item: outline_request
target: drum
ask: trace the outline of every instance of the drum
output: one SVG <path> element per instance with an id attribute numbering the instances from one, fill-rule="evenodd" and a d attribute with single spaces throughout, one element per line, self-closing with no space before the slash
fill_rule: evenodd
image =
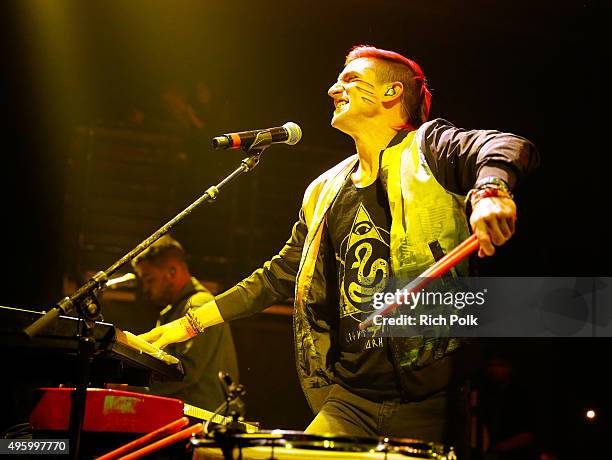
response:
<path id="1" fill-rule="evenodd" d="M 370 438 L 343 436 L 314 435 L 296 431 L 273 430 L 254 433 L 235 434 L 224 438 L 194 438 L 190 441 L 193 448 L 193 460 L 227 460 L 231 459 L 256 460 L 268 460 L 272 459 L 283 460 L 321 459 L 346 460 L 401 460 L 420 459 L 457 460 L 453 450 L 448 451 L 438 444 L 414 439 L 396 438 Z M 222 452 L 222 446 L 228 453 L 226 458 Z"/>

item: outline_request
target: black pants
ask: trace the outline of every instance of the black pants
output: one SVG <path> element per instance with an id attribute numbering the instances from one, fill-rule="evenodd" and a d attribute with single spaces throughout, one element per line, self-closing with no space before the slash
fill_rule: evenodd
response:
<path id="1" fill-rule="evenodd" d="M 381 436 L 407 438 L 415 438 L 425 441 L 440 443 L 447 447 L 454 447 L 459 460 L 467 459 L 468 443 L 468 416 L 467 395 L 463 389 L 454 391 L 442 391 L 425 400 L 417 402 L 403 402 L 397 399 L 380 402 L 374 402 L 359 396 L 338 385 L 334 385 L 322 408 L 307 428 L 305 433 L 362 436 Z"/>

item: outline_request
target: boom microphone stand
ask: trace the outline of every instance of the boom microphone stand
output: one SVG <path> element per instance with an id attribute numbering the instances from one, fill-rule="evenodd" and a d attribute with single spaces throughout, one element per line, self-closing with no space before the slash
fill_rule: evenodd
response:
<path id="1" fill-rule="evenodd" d="M 98 272 L 75 292 L 70 296 L 61 300 L 50 310 L 23 331 L 29 338 L 33 338 L 50 325 L 61 315 L 67 315 L 75 310 L 80 319 L 79 323 L 77 361 L 78 377 L 77 386 L 72 395 L 70 418 L 70 433 L 71 459 L 78 460 L 85 413 L 85 407 L 90 368 L 96 349 L 94 334 L 95 321 L 100 315 L 100 308 L 97 298 L 97 294 L 104 289 L 109 278 L 121 268 L 149 247 L 156 241 L 170 231 L 204 202 L 213 202 L 218 196 L 221 189 L 241 175 L 254 169 L 259 162 L 261 153 L 272 144 L 272 134 L 268 131 L 259 132 L 254 141 L 245 151 L 249 156 L 242 160 L 240 166 L 218 184 L 207 189 L 205 193 L 177 215 L 104 271 Z"/>

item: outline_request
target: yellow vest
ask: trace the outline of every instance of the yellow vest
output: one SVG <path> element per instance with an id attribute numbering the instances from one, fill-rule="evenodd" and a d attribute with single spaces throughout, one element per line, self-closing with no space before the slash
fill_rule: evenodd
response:
<path id="1" fill-rule="evenodd" d="M 445 255 L 470 235 L 465 210 L 464 197 L 447 191 L 434 177 L 420 148 L 422 132 L 413 130 L 401 143 L 387 149 L 384 153 L 381 168 L 381 176 L 385 182 L 391 211 L 392 221 L 390 241 L 391 260 L 393 275 L 396 279 L 408 279 L 418 276 L 435 262 L 430 245 L 438 241 Z M 467 262 L 456 268 L 458 274 L 467 275 Z"/>
<path id="2" fill-rule="evenodd" d="M 437 241 L 445 254 L 470 235 L 465 212 L 464 197 L 447 191 L 434 177 L 420 149 L 422 132 L 418 130 L 411 132 L 399 143 L 385 150 L 380 168 L 380 175 L 387 192 L 392 218 L 390 237 L 390 252 L 392 275 L 397 281 L 416 277 L 436 261 L 429 244 Z M 325 225 L 327 211 L 358 161 L 357 155 L 353 155 L 326 172 L 313 182 L 305 192 L 302 209 L 308 229 L 296 284 L 296 308 L 303 307 L 313 276 L 318 252 Z M 456 274 L 467 275 L 467 261 L 455 267 Z"/>

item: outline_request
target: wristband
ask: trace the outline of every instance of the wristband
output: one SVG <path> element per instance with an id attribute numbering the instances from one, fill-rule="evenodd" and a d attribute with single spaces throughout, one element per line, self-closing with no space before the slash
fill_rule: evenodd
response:
<path id="1" fill-rule="evenodd" d="M 492 197 L 503 197 L 513 199 L 512 195 L 510 192 L 508 184 L 502 179 L 492 176 L 488 176 L 479 180 L 478 180 L 472 189 L 468 193 L 465 200 L 465 203 L 471 202 L 472 209 L 481 198 Z"/>
<path id="2" fill-rule="evenodd" d="M 472 209 L 482 198 L 496 197 L 513 199 L 513 196 L 509 192 L 499 189 L 490 187 L 486 187 L 486 188 L 475 190 L 468 195 Z"/>
<path id="3" fill-rule="evenodd" d="M 193 327 L 188 317 L 187 316 L 183 316 L 183 317 L 179 319 L 179 323 L 182 325 L 189 337 L 190 338 L 192 338 L 198 335 L 198 331 Z"/>
<path id="4" fill-rule="evenodd" d="M 489 186 L 493 187 L 498 188 L 507 192 L 511 191 L 510 190 L 507 182 L 500 178 L 493 176 L 488 176 L 481 179 L 476 182 L 473 189 L 480 189 Z"/>
<path id="5" fill-rule="evenodd" d="M 199 333 L 204 332 L 205 328 L 196 316 L 193 308 L 189 308 L 186 313 L 186 317 L 190 323 L 191 326 Z"/>

